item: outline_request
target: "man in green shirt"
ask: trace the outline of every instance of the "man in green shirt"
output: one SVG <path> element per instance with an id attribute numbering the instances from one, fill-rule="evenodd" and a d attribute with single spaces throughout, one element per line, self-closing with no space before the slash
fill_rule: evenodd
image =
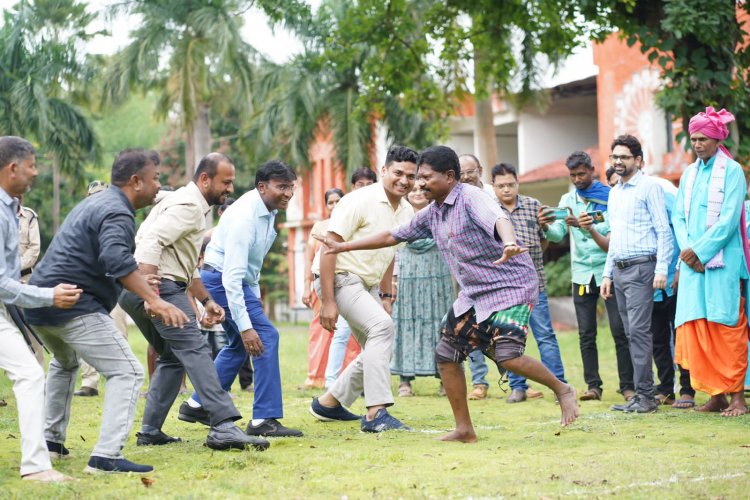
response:
<path id="1" fill-rule="evenodd" d="M 579 342 L 584 370 L 584 377 L 589 389 L 580 395 L 581 400 L 600 400 L 602 395 L 602 381 L 599 374 L 598 355 L 596 340 L 597 332 L 596 308 L 608 249 L 610 229 L 606 213 L 609 187 L 594 179 L 594 169 L 589 154 L 576 150 L 566 161 L 570 178 L 576 189 L 563 195 L 557 207 L 567 209 L 567 218 L 556 217 L 552 208 L 543 205 L 539 210 L 539 222 L 549 242 L 560 242 L 569 230 L 571 235 L 571 265 L 574 303 L 579 330 Z M 611 332 L 615 343 L 619 378 L 619 391 L 627 401 L 634 396 L 633 371 L 626 334 L 614 296 L 605 301 Z M 588 213 L 602 211 L 604 220 L 598 223 Z"/>

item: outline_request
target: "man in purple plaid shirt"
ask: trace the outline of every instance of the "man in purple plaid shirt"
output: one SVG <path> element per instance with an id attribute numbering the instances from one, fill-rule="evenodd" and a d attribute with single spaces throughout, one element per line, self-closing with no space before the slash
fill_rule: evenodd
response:
<path id="1" fill-rule="evenodd" d="M 510 219 L 493 200 L 475 187 L 460 183 L 460 169 L 458 157 L 452 149 L 444 146 L 434 146 L 423 151 L 419 156 L 417 182 L 427 198 L 435 201 L 428 208 L 419 212 L 408 224 L 361 239 L 342 243 L 321 240 L 329 247 L 328 253 L 380 248 L 423 238 L 433 238 L 462 290 L 441 326 L 441 339 L 436 349 L 436 358 L 442 380 L 454 414 L 456 429 L 440 439 L 448 441 L 475 442 L 476 436 L 468 410 L 466 382 L 461 365 L 471 351 L 478 349 L 495 362 L 501 371 L 509 370 L 545 385 L 555 392 L 559 400 L 562 414 L 561 424 L 565 426 L 574 422 L 578 415 L 575 388 L 558 380 L 541 362 L 524 355 L 530 312 L 538 297 L 538 278 L 532 261 L 525 249 L 518 246 Z"/>

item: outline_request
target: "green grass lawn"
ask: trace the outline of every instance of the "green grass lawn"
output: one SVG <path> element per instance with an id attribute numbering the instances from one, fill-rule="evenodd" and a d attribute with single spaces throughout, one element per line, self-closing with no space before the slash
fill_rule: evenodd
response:
<path id="1" fill-rule="evenodd" d="M 170 498 L 236 498 L 243 497 L 306 498 L 563 497 L 744 498 L 750 494 L 750 421 L 747 417 L 732 419 L 667 408 L 650 415 L 625 415 L 609 411 L 609 405 L 622 401 L 617 389 L 613 341 L 606 330 L 599 335 L 600 361 L 604 383 L 604 402 L 582 402 L 580 419 L 567 430 L 559 427 L 559 410 L 549 389 L 542 399 L 509 406 L 504 394 L 495 384 L 488 400 L 469 402 L 480 442 L 472 445 L 439 442 L 433 439 L 454 425 L 447 400 L 437 396 L 438 382 L 434 379 L 418 379 L 414 385 L 417 397 L 398 400 L 391 412 L 418 430 L 413 433 L 392 432 L 376 435 L 360 433 L 358 423 L 319 423 L 306 411 L 314 392 L 299 390 L 306 373 L 306 327 L 282 325 L 281 357 L 287 425 L 301 428 L 306 436 L 300 439 L 274 440 L 268 452 L 241 451 L 215 452 L 203 446 L 207 429 L 197 424 L 187 424 L 176 419 L 180 396 L 164 426 L 166 433 L 182 437 L 185 442 L 164 447 L 135 447 L 135 430 L 139 428 L 145 399 L 139 399 L 135 428 L 123 453 L 128 459 L 156 466 L 146 482 L 138 475 L 103 475 L 94 477 L 81 474 L 98 435 L 102 398 L 74 398 L 68 442 L 72 458 L 56 465 L 63 472 L 81 479 L 77 482 L 57 485 L 27 484 L 18 477 L 20 454 L 15 405 L 8 377 L 0 377 L 0 394 L 10 405 L 0 410 L 0 498 L 128 498 L 147 496 Z M 585 389 L 576 333 L 562 333 L 559 338 L 568 377 L 580 390 Z M 240 423 L 244 428 L 251 413 L 251 396 L 235 387 L 236 403 L 245 417 Z M 130 341 L 137 355 L 145 362 L 145 339 L 135 330 L 130 331 Z M 352 410 L 362 412 L 362 400 L 357 401 Z M 528 352 L 536 357 L 534 344 Z"/>

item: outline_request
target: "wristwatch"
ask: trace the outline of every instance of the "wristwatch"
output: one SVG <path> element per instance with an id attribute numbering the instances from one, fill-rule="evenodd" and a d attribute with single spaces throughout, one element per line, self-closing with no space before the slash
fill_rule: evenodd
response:
<path id="1" fill-rule="evenodd" d="M 393 294 L 389 293 L 384 293 L 380 292 L 378 296 L 382 299 L 388 298 L 392 299 L 394 298 Z"/>

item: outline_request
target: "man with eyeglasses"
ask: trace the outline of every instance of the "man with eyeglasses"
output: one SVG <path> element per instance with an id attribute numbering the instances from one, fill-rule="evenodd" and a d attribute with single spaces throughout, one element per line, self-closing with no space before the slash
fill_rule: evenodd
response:
<path id="1" fill-rule="evenodd" d="M 482 181 L 483 168 L 478 158 L 472 154 L 464 154 L 459 156 L 459 162 L 461 170 L 460 177 L 461 182 L 472 185 L 484 190 L 488 194 L 496 201 L 498 201 L 496 194 L 491 183 L 486 185 Z"/>
<path id="2" fill-rule="evenodd" d="M 294 193 L 296 176 L 293 170 L 282 162 L 273 160 L 261 165 L 255 176 L 255 189 L 244 194 L 224 212 L 205 251 L 204 263 L 201 268 L 201 280 L 214 301 L 225 310 L 224 328 L 230 343 L 219 352 L 214 362 L 223 390 L 228 391 L 248 356 L 252 356 L 255 380 L 253 416 L 246 429 L 247 435 L 269 437 L 300 437 L 304 434 L 299 430 L 286 427 L 278 421 L 283 418 L 283 405 L 279 358 L 279 332 L 265 315 L 260 296 L 259 279 L 263 262 L 277 235 L 274 227 L 275 217 L 279 209 L 286 209 Z M 179 420 L 210 425 L 211 418 L 195 392 L 179 409 Z"/>
<path id="3" fill-rule="evenodd" d="M 625 404 L 612 406 L 611 410 L 632 413 L 652 413 L 659 409 L 653 377 L 653 339 L 651 331 L 651 320 L 653 309 L 653 291 L 666 289 L 668 268 L 674 249 L 663 190 L 659 184 L 638 170 L 644 154 L 637 138 L 630 135 L 621 135 L 612 142 L 610 159 L 620 179 L 610 194 L 609 204 L 610 242 L 601 287 L 601 295 L 606 299 L 616 293 L 619 311 L 627 334 L 633 367 L 636 396 Z"/>
<path id="4" fill-rule="evenodd" d="M 546 292 L 546 278 L 543 262 L 543 253 L 548 243 L 541 228 L 537 216 L 541 203 L 536 199 L 519 194 L 519 185 L 516 169 L 512 164 L 500 163 L 492 168 L 493 187 L 502 209 L 510 218 L 520 244 L 528 249 L 539 280 L 539 300 L 530 313 L 529 324 L 539 349 L 541 362 L 561 382 L 566 383 L 560 351 L 551 320 Z M 513 404 L 526 401 L 529 388 L 525 377 L 509 371 L 509 380 L 512 391 L 506 402 Z"/>
<path id="5" fill-rule="evenodd" d="M 589 154 L 577 150 L 565 160 L 575 190 L 564 194 L 557 205 L 569 211 L 567 217 L 557 217 L 549 207 L 541 206 L 538 215 L 540 225 L 549 241 L 555 243 L 561 241 L 569 229 L 571 237 L 571 267 L 573 291 L 573 299 L 579 331 L 579 343 L 585 380 L 589 389 L 580 396 L 580 400 L 601 400 L 603 383 L 599 373 L 597 341 L 597 303 L 609 242 L 608 203 L 610 188 L 594 179 L 594 169 Z M 608 314 L 610 330 L 615 344 L 620 392 L 627 401 L 635 395 L 633 381 L 633 370 L 627 339 L 617 306 L 615 295 L 604 302 Z M 587 214 L 601 211 L 604 221 L 593 223 Z"/>

